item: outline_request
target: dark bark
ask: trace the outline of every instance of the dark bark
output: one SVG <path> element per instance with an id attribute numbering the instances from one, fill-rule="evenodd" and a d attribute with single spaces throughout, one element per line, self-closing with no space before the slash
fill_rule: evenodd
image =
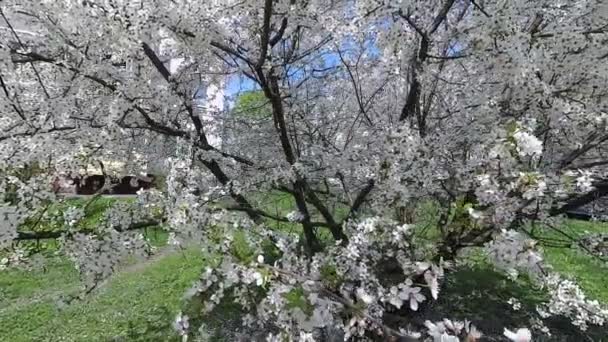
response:
<path id="1" fill-rule="evenodd" d="M 608 195 L 608 181 L 604 181 L 600 182 L 596 182 L 594 185 L 595 189 L 583 195 L 577 196 L 566 201 L 562 206 L 553 208 L 550 212 L 550 216 L 555 216 L 563 214 L 567 212 L 578 208 L 594 201 L 600 198 Z"/>
<path id="2" fill-rule="evenodd" d="M 353 202 L 353 203 L 349 211 L 347 218 L 351 218 L 355 216 L 358 212 L 365 201 L 370 192 L 372 191 L 375 185 L 375 181 L 373 179 L 369 179 L 366 186 L 361 190 Z"/>
<path id="3" fill-rule="evenodd" d="M 295 155 L 289 139 L 289 135 L 285 118 L 285 114 L 279 88 L 278 79 L 271 70 L 269 74 L 265 75 L 261 65 L 256 70 L 261 85 L 265 95 L 270 101 L 272 106 L 273 118 L 279 137 L 282 148 L 287 162 L 292 166 L 298 161 Z M 307 207 L 305 192 L 307 185 L 305 178 L 296 173 L 296 180 L 293 184 L 293 194 L 298 210 L 303 217 L 301 221 L 303 228 L 309 253 L 314 253 L 320 250 L 321 246 L 316 236 L 314 228 L 311 222 L 310 213 Z"/>
<path id="4" fill-rule="evenodd" d="M 257 223 L 261 223 L 261 218 L 259 214 L 255 211 L 249 202 L 244 196 L 240 194 L 235 192 L 229 184 L 230 180 L 228 176 L 224 172 L 219 165 L 215 160 L 209 160 L 199 159 L 205 166 L 215 177 L 223 186 L 228 186 L 230 195 L 233 199 L 239 206 L 243 208 L 247 208 L 247 210 L 244 210 L 249 217 Z"/>

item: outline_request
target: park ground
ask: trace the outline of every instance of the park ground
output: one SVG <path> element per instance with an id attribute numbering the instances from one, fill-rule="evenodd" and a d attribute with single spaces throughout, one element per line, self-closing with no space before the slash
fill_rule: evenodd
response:
<path id="1" fill-rule="evenodd" d="M 167 236 L 162 230 L 154 229 L 146 232 L 146 238 L 158 249 L 150 259 L 135 259 L 127 261 L 114 275 L 95 291 L 82 299 L 73 300 L 69 305 L 65 305 L 66 299 L 80 293 L 80 283 L 77 271 L 67 259 L 47 253 L 42 269 L 31 271 L 16 269 L 0 270 L 0 341 L 163 341 L 176 340 L 171 325 L 174 317 L 184 306 L 183 294 L 197 278 L 203 265 L 201 254 L 195 245 L 180 250 L 165 245 Z M 484 331 L 500 335 L 503 326 L 514 327 L 527 325 L 529 315 L 545 297 L 542 290 L 528 285 L 524 279 L 513 282 L 493 270 L 480 256 L 473 253 L 470 263 L 463 265 L 448 278 L 438 301 L 426 307 L 426 314 L 441 320 L 443 312 L 450 312 L 450 318 L 472 320 Z M 608 268 L 600 261 L 574 249 L 544 248 L 545 256 L 557 270 L 577 280 L 589 296 L 608 304 Z M 555 332 L 553 336 L 534 341 L 608 341 L 608 334 L 596 328 L 582 334 L 557 320 L 548 326 Z M 568 221 L 563 228 L 571 234 L 582 236 L 589 233 L 608 231 L 608 224 L 577 221 Z M 232 319 L 238 314 L 231 310 L 209 320 L 210 329 L 221 329 L 222 322 Z M 522 308 L 516 311 L 505 302 L 513 296 L 522 300 Z M 103 213 L 95 213 L 87 218 L 93 224 Z M 108 202 L 100 206 L 99 212 L 107 208 Z"/>

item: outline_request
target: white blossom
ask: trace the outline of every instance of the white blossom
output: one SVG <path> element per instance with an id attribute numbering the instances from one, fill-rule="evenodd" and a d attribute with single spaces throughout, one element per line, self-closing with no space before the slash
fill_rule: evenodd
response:
<path id="1" fill-rule="evenodd" d="M 292 211 L 286 215 L 286 218 L 291 222 L 299 222 L 303 220 L 304 219 L 304 215 L 301 212 L 297 211 Z"/>
<path id="2" fill-rule="evenodd" d="M 181 242 L 177 237 L 175 233 L 176 232 L 170 232 L 168 238 L 168 244 L 171 245 L 179 247 L 182 243 Z"/>
<path id="3" fill-rule="evenodd" d="M 357 297 L 363 301 L 364 303 L 369 305 L 370 304 L 374 301 L 374 297 L 370 295 L 362 288 L 358 288 L 356 291 L 356 293 Z"/>
<path id="4" fill-rule="evenodd" d="M 470 216 L 475 220 L 481 219 L 483 216 L 482 212 L 474 209 L 475 208 L 468 208 L 467 211 L 469 215 Z"/>
<path id="5" fill-rule="evenodd" d="M 576 178 L 576 185 L 578 189 L 583 192 L 589 192 L 593 190 L 594 189 L 593 182 L 592 174 L 590 172 L 584 171 L 579 171 L 580 175 L 580 176 Z"/>
<path id="6" fill-rule="evenodd" d="M 512 341 L 515 342 L 529 342 L 532 340 L 532 336 L 530 330 L 526 328 L 520 328 L 516 331 L 514 332 L 506 328 L 505 328 L 503 334 Z"/>
<path id="7" fill-rule="evenodd" d="M 538 307 L 540 316 L 564 315 L 581 329 L 607 322 L 606 306 L 588 298 L 576 283 L 555 273 L 543 260 L 541 244 L 525 236 L 530 222 L 541 237 L 565 207 L 589 201 L 588 193 L 605 180 L 606 116 L 604 36 L 601 32 L 606 10 L 602 1 L 416 1 L 126 1 L 56 1 L 12 0 L 2 2 L 3 20 L 28 29 L 0 30 L 0 61 L 3 91 L 0 107 L 0 250 L 40 231 L 31 222 L 60 226 L 60 253 L 73 261 L 88 291 L 112 274 L 127 256 L 151 251 L 136 228 L 156 223 L 169 231 L 169 245 L 201 245 L 206 265 L 185 297 L 202 301 L 204 313 L 231 299 L 243 307 L 247 329 L 271 330 L 268 341 L 312 340 L 318 329 L 336 329 L 347 339 L 384 339 L 385 313 L 401 309 L 427 313 L 421 306 L 439 297 L 447 263 L 434 261 L 453 256 L 459 263 L 465 250 L 484 246 L 488 261 L 511 277 L 526 273 L 549 294 L 548 302 Z M 53 185 L 56 174 L 85 174 L 99 162 L 105 180 L 119 174 L 158 173 L 158 191 L 139 190 L 136 204 L 115 203 L 93 229 L 82 229 L 83 213 L 71 208 L 54 217 L 51 209 L 59 200 Z M 429 337 L 438 341 L 477 340 L 481 334 L 471 323 L 448 320 L 427 323 Z M 188 339 L 188 317 L 179 315 L 176 330 Z M 429 232 L 441 232 L 431 239 L 422 236 Z M 3 267 L 14 264 L 9 253 Z M 111 170 L 110 164 L 122 164 L 119 171 Z"/>
<path id="8" fill-rule="evenodd" d="M 523 156 L 539 157 L 543 152 L 543 146 L 541 141 L 533 135 L 528 133 L 520 130 L 512 134 L 516 141 L 517 150 L 520 155 Z"/>
<path id="9" fill-rule="evenodd" d="M 389 303 L 398 308 L 400 308 L 404 303 L 408 303 L 411 310 L 418 311 L 419 303 L 425 300 L 427 298 L 421 293 L 421 288 L 419 287 L 411 286 L 412 284 L 411 280 L 408 279 L 405 283 L 400 284 L 397 286 L 392 286 L 390 289 L 386 299 Z"/>
<path id="10" fill-rule="evenodd" d="M 513 310 L 518 311 L 521 309 L 521 303 L 515 298 L 511 298 L 506 302 L 512 306 Z"/>
<path id="11" fill-rule="evenodd" d="M 187 315 L 183 315 L 181 311 L 176 317 L 173 323 L 173 327 L 180 336 L 182 336 L 183 340 L 186 341 L 187 339 L 189 327 L 189 318 Z"/>

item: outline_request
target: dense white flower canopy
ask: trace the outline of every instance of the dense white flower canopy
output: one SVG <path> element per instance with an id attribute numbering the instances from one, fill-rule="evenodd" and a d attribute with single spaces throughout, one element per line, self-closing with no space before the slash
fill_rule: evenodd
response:
<path id="1" fill-rule="evenodd" d="M 167 193 L 142 194 L 141 213 L 113 214 L 121 220 L 109 220 L 103 240 L 72 233 L 63 238 L 88 248 L 67 250 L 86 264 L 89 249 L 102 248 L 110 266 L 114 264 L 113 251 L 125 248 L 117 239 L 137 240 L 128 228 L 137 228 L 151 207 L 161 207 L 174 245 L 185 239 L 213 240 L 218 232 L 203 227 L 217 227 L 227 240 L 209 248 L 209 253 L 230 254 L 232 242 L 244 240 L 262 259 L 228 257 L 204 274 L 195 292 L 216 291 L 210 307 L 230 288 L 250 306 L 255 301 L 248 285 L 268 286 L 256 319 L 275 323 L 284 335 L 305 336 L 323 321 L 337 325 L 349 336 L 363 336 L 366 332 L 405 335 L 381 323 L 386 308 L 415 310 L 437 296 L 446 265 L 462 248 L 486 245 L 496 264 L 510 272 L 531 271 L 555 292 L 564 285 L 543 270 L 541 257 L 527 241 L 538 237 L 524 228 L 529 224 L 554 223 L 562 213 L 608 194 L 608 67 L 608 3 L 600 0 L 357 0 L 247 0 L 243 1 L 141 0 L 6 0 L 0 3 L 0 196 L 4 197 L 0 208 L 0 247 L 27 235 L 17 227 L 56 194 L 50 192 L 52 173 L 23 180 L 10 172 L 35 163 L 57 172 L 73 171 L 102 160 L 123 161 L 130 172 L 141 172 L 150 160 L 163 160 L 167 177 Z M 430 254 L 411 245 L 411 228 L 398 214 L 423 201 L 437 202 L 441 240 Z M 201 88 L 236 98 L 239 79 L 243 87 L 260 95 L 249 117 L 196 95 Z M 280 192 L 292 198 L 294 207 L 286 217 L 267 211 L 255 197 L 261 192 Z M 582 308 L 570 311 L 579 325 L 603 323 L 608 314 L 582 296 L 565 301 L 595 311 L 581 319 Z M 443 336 L 480 336 L 470 321 L 457 327 L 445 323 L 421 325 Z M 374 270 L 387 257 L 393 258 L 405 277 L 396 284 L 384 284 Z M 267 227 L 267 220 L 301 225 L 303 247 Z M 317 279 L 330 263 L 345 283 L 329 292 Z M 284 297 L 305 292 L 311 311 L 288 310 Z M 266 237 L 282 252 L 281 260 L 271 263 L 260 249 Z M 363 313 L 338 324 L 340 311 L 364 306 Z M 189 318 L 180 314 L 175 324 L 182 335 L 187 334 Z M 81 215 L 71 210 L 64 219 L 72 226 Z M 321 237 L 325 233 L 337 242 L 326 247 Z M 512 339 L 526 333 L 521 329 L 508 335 Z M 555 313 L 570 314 L 555 304 Z"/>

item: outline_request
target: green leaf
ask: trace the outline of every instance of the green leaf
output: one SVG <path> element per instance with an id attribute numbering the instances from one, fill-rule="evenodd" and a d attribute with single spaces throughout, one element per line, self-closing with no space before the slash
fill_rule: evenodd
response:
<path id="1" fill-rule="evenodd" d="M 243 231 L 236 231 L 233 237 L 232 248 L 233 255 L 241 261 L 247 264 L 253 261 L 255 256 L 255 250 L 250 246 L 245 234 Z"/>
<path id="2" fill-rule="evenodd" d="M 272 109 L 268 99 L 267 99 L 262 91 L 258 90 L 248 91 L 241 94 L 237 97 L 235 106 L 233 112 L 235 117 L 238 117 L 254 119 L 262 119 L 270 117 L 272 114 Z"/>
<path id="3" fill-rule="evenodd" d="M 282 295 L 287 302 L 286 308 L 293 309 L 298 308 L 302 310 L 306 314 L 310 316 L 313 312 L 313 307 L 306 297 L 306 295 L 302 287 L 299 286 Z"/>
<path id="4" fill-rule="evenodd" d="M 343 280 L 337 272 L 336 267 L 333 265 L 328 263 L 323 265 L 320 269 L 321 279 L 325 285 L 333 289 L 339 288 L 343 281 Z"/>
<path id="5" fill-rule="evenodd" d="M 282 253 L 273 242 L 269 239 L 264 239 L 262 242 L 262 249 L 264 257 L 266 263 L 271 264 L 272 264 L 276 261 L 281 258 L 282 254 Z"/>

